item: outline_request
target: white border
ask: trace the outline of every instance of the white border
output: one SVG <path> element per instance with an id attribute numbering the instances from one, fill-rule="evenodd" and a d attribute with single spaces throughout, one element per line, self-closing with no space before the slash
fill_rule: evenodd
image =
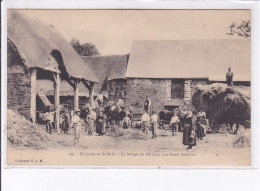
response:
<path id="1" fill-rule="evenodd" d="M 148 1 L 150 2 L 108 1 L 104 2 L 100 1 L 82 1 L 78 0 L 70 1 L 58 0 L 52 1 L 48 0 L 42 1 L 38 0 L 34 1 L 25 0 L 21 1 L 16 1 L 12 0 L 2 2 L 2 39 L 6 39 L 6 11 L 8 8 L 31 9 L 102 9 L 163 9 L 251 9 L 252 23 L 252 70 L 251 74 L 252 82 L 252 143 L 252 168 L 238 168 L 231 170 L 229 166 L 225 171 L 218 170 L 225 167 L 217 167 L 218 169 L 211 169 L 200 167 L 173 167 L 174 171 L 167 171 L 172 168 L 167 167 L 163 170 L 148 170 L 144 171 L 140 169 L 125 170 L 105 169 L 84 169 L 84 167 L 73 167 L 73 169 L 60 169 L 65 167 L 59 167 L 59 169 L 34 169 L 28 167 L 7 169 L 6 162 L 6 137 L 3 127 L 6 127 L 6 88 L 6 84 L 7 74 L 6 65 L 2 64 L 1 87 L 2 92 L 1 97 L 1 108 L 2 113 L 1 117 L 2 159 L 2 180 L 3 188 L 7 190 L 21 189 L 22 184 L 26 190 L 46 190 L 45 184 L 49 189 L 64 190 L 84 190 L 87 188 L 91 188 L 95 190 L 99 188 L 105 189 L 109 183 L 114 184 L 113 190 L 123 189 L 126 190 L 139 190 L 138 184 L 145 183 L 145 187 L 151 190 L 168 189 L 172 186 L 181 188 L 183 191 L 190 183 L 185 184 L 186 180 L 190 180 L 193 184 L 193 186 L 199 188 L 203 185 L 208 187 L 208 189 L 215 190 L 226 188 L 220 184 L 213 186 L 205 182 L 208 181 L 213 184 L 216 181 L 231 185 L 230 189 L 243 190 L 251 189 L 247 187 L 250 183 L 260 187 L 260 183 L 257 178 L 259 174 L 259 169 L 260 165 L 259 160 L 259 142 L 260 132 L 258 128 L 260 122 L 258 116 L 260 112 L 259 101 L 260 94 L 259 92 L 260 72 L 258 63 L 260 63 L 259 54 L 260 50 L 259 46 L 260 42 L 259 36 L 260 32 L 260 16 L 258 12 L 260 8 L 259 2 L 210 2 L 206 1 L 196 2 L 167 2 L 162 2 Z M 2 63 L 7 63 L 6 53 L 7 45 L 6 40 L 2 40 Z M 110 182 L 104 179 L 99 183 L 93 181 L 101 177 L 102 173 L 106 178 L 113 177 Z M 131 182 L 131 179 L 126 180 L 121 178 L 127 174 L 133 177 L 136 182 Z M 162 187 L 158 186 L 152 186 L 155 182 L 164 183 Z M 242 177 L 245 184 L 236 181 Z M 25 179 L 32 184 L 23 185 Z M 124 183 L 132 183 L 129 187 L 125 187 Z M 191 168 L 201 170 L 184 171 Z M 171 186 L 175 179 L 180 180 Z M 80 187 L 86 184 L 87 179 L 88 187 Z M 59 181 L 63 186 L 57 187 Z M 162 180 L 162 175 L 168 182 Z M 238 169 L 245 169 L 236 173 Z M 144 181 L 143 176 L 148 176 Z M 69 183 L 74 183 L 72 188 Z M 61 180 L 56 177 L 62 177 Z M 71 180 L 71 176 L 75 178 Z"/>

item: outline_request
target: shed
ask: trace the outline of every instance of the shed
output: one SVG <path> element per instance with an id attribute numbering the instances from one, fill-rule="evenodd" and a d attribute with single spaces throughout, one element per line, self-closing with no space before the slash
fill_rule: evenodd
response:
<path id="1" fill-rule="evenodd" d="M 26 11 L 16 10 L 8 10 L 7 21 L 8 63 L 8 107 L 17 110 L 35 123 L 36 112 L 37 81 L 42 79 L 53 80 L 55 89 L 54 93 L 55 97 L 56 119 L 58 123 L 60 86 L 61 80 L 64 80 L 74 87 L 74 108 L 78 108 L 78 85 L 81 81 L 92 95 L 94 83 L 98 83 L 98 80 L 94 73 L 86 63 L 81 58 L 72 47 L 56 29 L 52 26 L 47 25 L 41 21 L 30 16 Z"/>

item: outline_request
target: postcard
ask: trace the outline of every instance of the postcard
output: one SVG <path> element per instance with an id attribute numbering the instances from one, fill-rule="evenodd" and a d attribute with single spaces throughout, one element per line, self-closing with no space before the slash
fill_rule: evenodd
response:
<path id="1" fill-rule="evenodd" d="M 79 10 L 31 9 L 7 9 L 7 110 L 6 143 L 7 165 L 11 167 L 17 166 L 70 167 L 82 166 L 91 167 L 173 167 L 202 166 L 206 167 L 221 166 L 228 167 L 251 166 L 251 10 L 223 10 L 125 9 L 83 9 Z"/>

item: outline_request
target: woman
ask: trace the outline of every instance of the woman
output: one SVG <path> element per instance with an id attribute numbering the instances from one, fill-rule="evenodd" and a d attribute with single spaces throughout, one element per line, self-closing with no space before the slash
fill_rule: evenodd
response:
<path id="1" fill-rule="evenodd" d="M 87 127 L 88 135 L 92 135 L 92 134 L 94 130 L 94 122 L 96 119 L 96 114 L 94 110 L 90 109 L 89 114 L 87 116 L 86 123 L 87 121 L 87 125 L 88 129 Z"/>
<path id="2" fill-rule="evenodd" d="M 105 117 L 102 112 L 103 111 L 99 111 L 98 114 L 97 118 L 96 119 L 96 133 L 100 135 L 98 136 L 105 134 Z"/>
<path id="3" fill-rule="evenodd" d="M 191 149 L 193 148 L 191 147 L 196 145 L 196 137 L 195 128 L 194 130 L 192 123 L 193 125 L 192 118 L 192 113 L 193 112 L 189 111 L 186 116 L 185 119 L 184 123 L 183 138 L 183 143 L 184 145 L 188 145 L 188 148 L 186 149 Z"/>
<path id="4" fill-rule="evenodd" d="M 196 125 L 197 129 L 196 127 L 196 133 L 199 140 L 203 140 L 203 137 L 207 136 L 206 135 L 206 120 L 204 115 L 203 112 L 198 112 L 197 116 Z"/>
<path id="5" fill-rule="evenodd" d="M 68 110 L 66 108 L 63 115 L 63 119 L 64 119 L 62 123 L 62 129 L 64 132 L 64 134 L 68 134 L 69 127 L 70 121 L 70 115 Z"/>

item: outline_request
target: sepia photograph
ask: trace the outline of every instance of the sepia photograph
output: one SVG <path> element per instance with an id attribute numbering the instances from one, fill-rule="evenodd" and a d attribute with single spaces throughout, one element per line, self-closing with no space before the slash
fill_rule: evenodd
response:
<path id="1" fill-rule="evenodd" d="M 251 10 L 223 10 L 125 9 L 83 9 L 79 10 L 31 9 L 7 9 L 7 126 L 5 127 L 6 141 L 7 166 L 94 167 L 112 166 L 119 167 L 184 167 L 192 166 L 203 167 L 251 167 Z"/>

